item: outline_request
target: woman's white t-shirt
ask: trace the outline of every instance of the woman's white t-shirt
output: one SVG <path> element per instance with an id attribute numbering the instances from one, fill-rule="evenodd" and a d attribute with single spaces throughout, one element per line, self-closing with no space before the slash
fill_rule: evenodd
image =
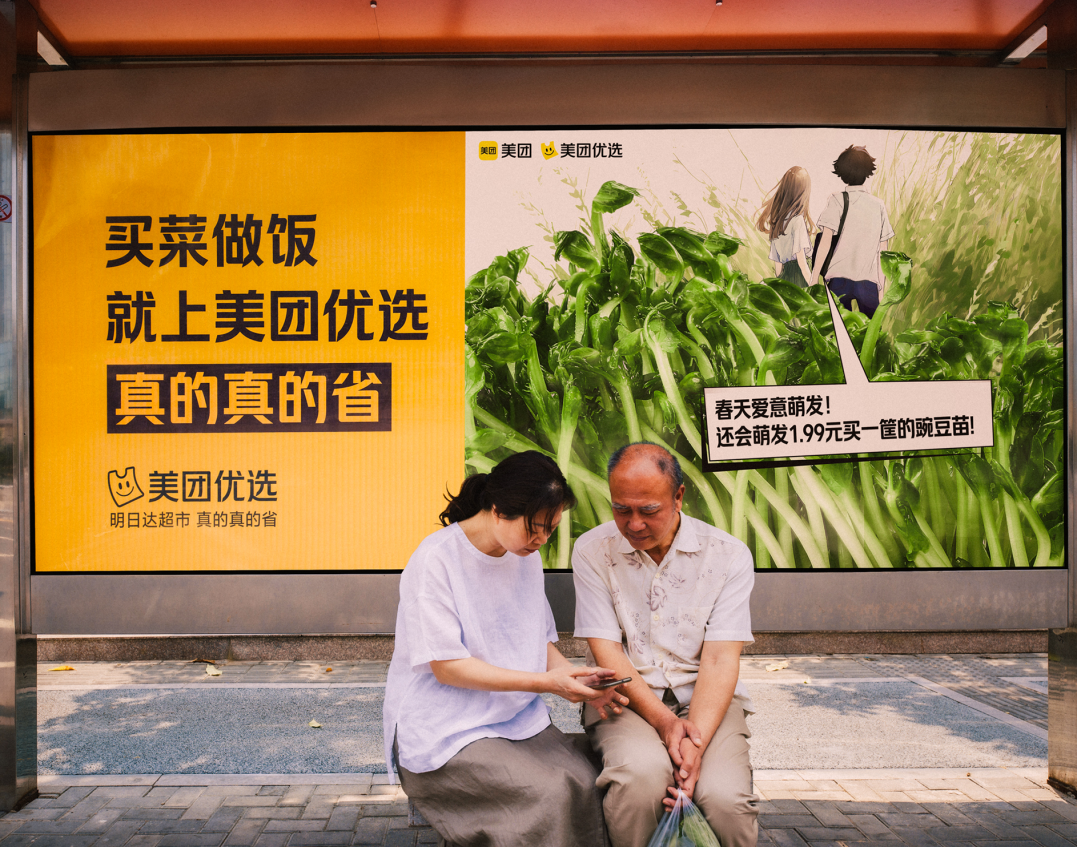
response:
<path id="1" fill-rule="evenodd" d="M 386 761 L 391 775 L 397 773 L 392 751 L 395 736 L 400 765 L 416 774 L 438 769 L 468 744 L 482 738 L 527 739 L 550 725 L 549 710 L 540 695 L 523 692 L 486 692 L 440 684 L 433 674 L 429 662 L 474 657 L 497 667 L 539 673 L 547 670 L 547 643 L 558 641 L 554 620 L 545 592 L 541 559 L 537 552 L 523 558 L 507 552 L 501 557 L 488 556 L 473 546 L 457 523 L 426 537 L 411 557 L 401 577 L 394 652 L 388 674 L 383 716 Z"/>
<path id="2" fill-rule="evenodd" d="M 784 263 L 794 260 L 799 253 L 806 249 L 811 249 L 812 243 L 808 233 L 805 218 L 801 215 L 795 215 L 788 220 L 783 234 L 771 240 L 770 259 Z"/>

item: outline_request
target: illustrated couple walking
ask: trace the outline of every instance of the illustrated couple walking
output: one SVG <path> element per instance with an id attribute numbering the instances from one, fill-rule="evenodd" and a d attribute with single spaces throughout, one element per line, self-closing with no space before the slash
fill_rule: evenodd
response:
<path id="1" fill-rule="evenodd" d="M 818 220 L 819 236 L 817 246 L 813 245 L 810 232 L 816 227 L 809 214 L 811 180 L 807 171 L 798 165 L 790 168 L 766 198 L 756 226 L 771 239 L 769 258 L 773 261 L 776 276 L 804 287 L 824 282 L 846 309 L 856 308 L 870 318 L 878 307 L 885 280 L 881 270 L 880 255 L 894 234 L 883 202 L 870 193 L 863 185 L 875 171 L 875 160 L 864 147 L 850 146 L 834 161 L 834 173 L 846 183 L 843 191 L 832 195 Z"/>
<path id="2" fill-rule="evenodd" d="M 571 552 L 576 596 L 575 637 L 588 640 L 588 667 L 577 667 L 561 654 L 538 551 L 577 501 L 556 462 L 535 450 L 509 456 L 487 473 L 468 477 L 440 517 L 445 527 L 424 539 L 401 576 L 395 647 L 388 677 L 384 709 L 386 760 L 410 799 L 439 834 L 439 844 L 479 847 L 646 847 L 665 809 L 681 789 L 696 803 L 725 847 L 754 847 L 757 841 L 757 797 L 753 792 L 746 717 L 753 709 L 738 676 L 742 646 L 753 641 L 748 603 L 754 580 L 752 555 L 746 545 L 725 532 L 682 513 L 683 477 L 677 459 L 660 446 L 641 442 L 619 449 L 608 461 L 608 477 L 613 519 L 580 536 Z M 594 757 L 552 725 L 543 693 L 583 705 L 582 720 Z M 602 681 L 626 680 L 602 690 Z"/>

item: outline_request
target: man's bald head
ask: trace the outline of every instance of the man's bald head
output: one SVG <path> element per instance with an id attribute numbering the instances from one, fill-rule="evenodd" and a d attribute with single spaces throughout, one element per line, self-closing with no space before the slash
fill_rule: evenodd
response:
<path id="1" fill-rule="evenodd" d="M 652 463 L 656 469 L 668 478 L 671 487 L 671 491 L 675 496 L 683 484 L 683 473 L 677 459 L 667 450 L 659 445 L 646 441 L 632 443 L 621 447 L 611 455 L 607 468 L 608 479 L 621 464 Z"/>

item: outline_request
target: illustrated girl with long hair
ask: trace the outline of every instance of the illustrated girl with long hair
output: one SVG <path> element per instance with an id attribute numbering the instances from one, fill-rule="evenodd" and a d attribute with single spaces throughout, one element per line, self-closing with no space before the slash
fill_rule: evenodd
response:
<path id="1" fill-rule="evenodd" d="M 812 247 L 810 232 L 815 227 L 808 211 L 811 183 L 809 174 L 803 167 L 794 166 L 785 173 L 777 185 L 767 196 L 757 222 L 757 228 L 770 237 L 770 249 L 769 258 L 774 262 L 775 276 L 790 281 L 803 288 L 807 288 L 811 273 L 808 260 Z"/>

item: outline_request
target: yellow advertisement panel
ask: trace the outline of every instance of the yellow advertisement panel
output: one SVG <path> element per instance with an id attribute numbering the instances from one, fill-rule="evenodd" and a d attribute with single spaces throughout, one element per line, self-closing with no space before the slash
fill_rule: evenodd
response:
<path id="1" fill-rule="evenodd" d="M 435 528 L 444 490 L 457 488 L 464 473 L 463 299 L 464 133 L 288 133 L 37 136 L 33 139 L 33 416 L 36 571 L 160 571 L 389 570 L 402 568 L 419 541 Z"/>

